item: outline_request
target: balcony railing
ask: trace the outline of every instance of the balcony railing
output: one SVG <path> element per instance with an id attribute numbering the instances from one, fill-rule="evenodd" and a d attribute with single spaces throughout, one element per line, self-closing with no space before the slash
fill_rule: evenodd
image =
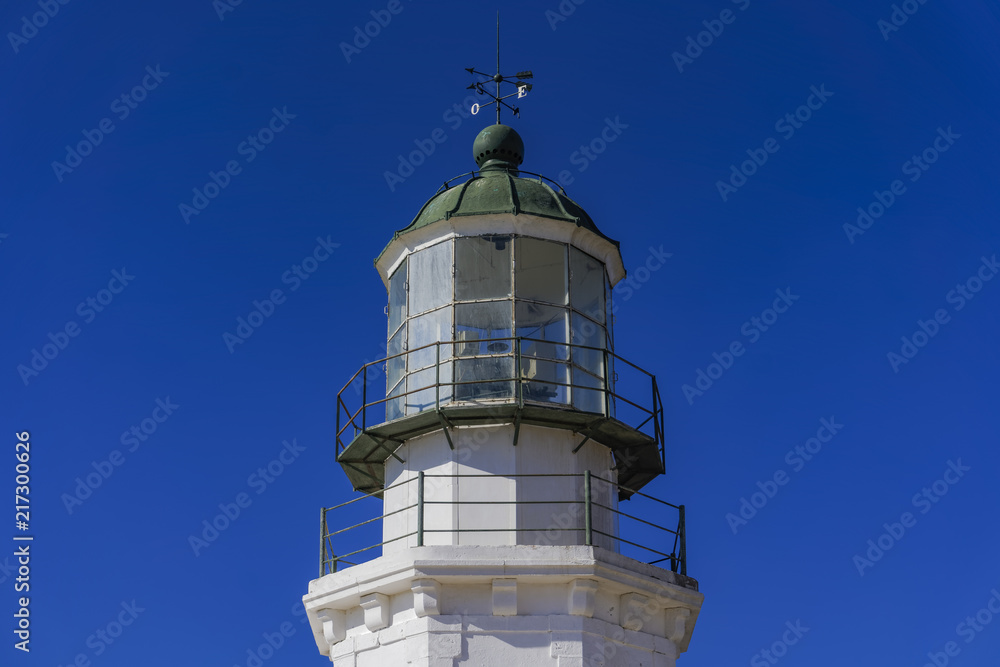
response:
<path id="1" fill-rule="evenodd" d="M 632 431 L 642 433 L 657 450 L 661 473 L 664 465 L 663 438 L 663 407 L 655 376 L 605 348 L 519 337 L 505 337 L 467 341 L 439 341 L 365 364 L 337 395 L 337 458 L 357 437 L 375 427 L 421 413 L 466 406 L 534 405 L 564 410 L 582 416 L 619 422 Z M 414 359 L 426 359 L 433 356 L 433 361 L 415 369 Z"/>
<path id="2" fill-rule="evenodd" d="M 493 532 L 513 534 L 516 543 L 520 534 L 535 534 L 534 543 L 549 544 L 558 540 L 544 538 L 551 533 L 573 533 L 577 544 L 593 546 L 598 536 L 613 544 L 625 555 L 652 554 L 651 565 L 669 562 L 671 572 L 687 575 L 685 523 L 685 506 L 672 504 L 588 472 L 547 475 L 539 474 L 497 475 L 474 474 L 440 475 L 418 472 L 417 476 L 385 488 L 385 492 L 416 484 L 416 502 L 340 529 L 330 530 L 331 518 L 347 515 L 356 518 L 359 511 L 357 503 L 368 500 L 377 501 L 376 494 L 367 494 L 321 511 L 320 577 L 336 572 L 344 566 L 353 566 L 378 557 L 382 547 L 415 537 L 415 546 L 424 546 L 426 536 L 430 534 L 483 534 Z M 575 514 L 583 516 L 583 525 L 575 526 L 571 520 L 560 519 L 564 514 L 554 513 L 538 522 L 549 525 L 506 528 L 490 528 L 481 526 L 465 529 L 436 527 L 425 522 L 427 505 L 472 505 L 486 502 L 457 500 L 435 501 L 425 499 L 425 488 L 429 480 L 437 478 L 452 480 L 483 477 L 517 480 L 524 478 L 580 478 L 582 490 L 579 498 L 556 497 L 532 500 L 488 501 L 489 505 L 554 505 L 577 506 Z M 676 510 L 676 523 L 673 528 L 629 514 L 601 501 L 600 495 L 593 492 L 596 483 L 630 493 L 631 503 L 651 503 L 649 516 L 662 517 Z M 416 511 L 415 529 L 372 544 L 372 528 L 377 528 L 382 536 L 382 521 L 409 511 Z M 618 525 L 617 535 L 597 529 L 594 519 L 595 509 L 611 513 L 618 519 L 627 519 L 628 526 Z M 619 536 L 624 532 L 630 535 L 642 528 L 644 532 L 632 540 Z"/>

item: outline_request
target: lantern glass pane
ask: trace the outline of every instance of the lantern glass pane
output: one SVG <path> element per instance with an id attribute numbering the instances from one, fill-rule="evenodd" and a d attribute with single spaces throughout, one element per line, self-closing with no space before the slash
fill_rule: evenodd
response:
<path id="1" fill-rule="evenodd" d="M 569 386 L 569 369 L 567 364 L 541 360 L 535 358 L 522 356 L 521 363 L 521 376 L 524 381 L 524 399 L 534 401 L 568 404 L 570 391 Z"/>
<path id="2" fill-rule="evenodd" d="M 530 340 L 522 340 L 521 350 L 522 356 L 531 356 L 559 360 L 569 360 L 568 335 L 568 309 L 528 302 L 518 301 L 515 308 L 515 319 L 516 335 Z"/>
<path id="3" fill-rule="evenodd" d="M 569 247 L 571 284 L 570 289 L 573 308 L 585 314 L 603 324 L 605 320 L 605 305 L 604 268 L 602 264 L 588 254 L 582 252 L 574 247 Z"/>
<path id="4" fill-rule="evenodd" d="M 455 384 L 454 394 L 457 400 L 468 400 L 509 399 L 513 397 L 514 364 L 512 355 L 505 356 L 490 356 L 474 358 L 460 358 L 455 361 Z"/>
<path id="5" fill-rule="evenodd" d="M 566 245 L 532 238 L 518 237 L 517 242 L 516 271 L 516 282 L 517 298 L 533 300 L 562 305 L 567 304 L 568 298 Z"/>
<path id="6" fill-rule="evenodd" d="M 507 236 L 490 236 L 488 237 L 468 237 L 456 239 L 455 258 L 455 283 L 456 301 L 462 301 L 510 297 L 512 280 L 511 263 L 511 238 Z"/>
<path id="7" fill-rule="evenodd" d="M 452 302 L 452 244 L 449 240 L 413 253 L 409 258 L 409 297 L 410 315 L 416 315 Z"/>
<path id="8" fill-rule="evenodd" d="M 575 366 L 572 372 L 574 388 L 572 388 L 573 406 L 578 410 L 595 413 L 604 413 L 604 404 L 603 385 L 601 378 L 595 376 Z M 593 389 L 586 389 L 582 387 L 593 387 Z"/>
<path id="9" fill-rule="evenodd" d="M 509 339 L 511 335 L 512 306 L 510 301 L 494 301 L 456 305 L 456 355 L 467 356 L 493 354 L 509 352 L 513 346 L 513 341 Z"/>
<path id="10" fill-rule="evenodd" d="M 408 325 L 408 367 L 411 372 L 426 367 L 433 366 L 438 359 L 438 347 L 440 351 L 440 360 L 450 358 L 452 347 L 449 343 L 438 346 L 430 344 L 441 341 L 450 341 L 452 336 L 452 310 L 449 306 L 410 319 Z"/>
<path id="11" fill-rule="evenodd" d="M 573 363 L 585 369 L 596 376 L 603 377 L 603 364 L 605 344 L 605 332 L 603 327 L 586 317 L 574 312 L 572 316 L 572 343 L 576 346 L 572 348 L 572 359 Z"/>
<path id="12" fill-rule="evenodd" d="M 389 307 L 388 311 L 389 325 L 389 335 L 392 336 L 406 319 L 406 293 L 407 263 L 405 259 L 393 274 L 389 282 Z"/>
<path id="13" fill-rule="evenodd" d="M 390 390 L 395 386 L 405 373 L 406 363 L 406 354 L 400 354 L 404 351 L 406 340 L 406 328 L 402 327 L 390 340 L 387 347 L 387 352 L 388 358 L 386 364 L 387 385 Z"/>

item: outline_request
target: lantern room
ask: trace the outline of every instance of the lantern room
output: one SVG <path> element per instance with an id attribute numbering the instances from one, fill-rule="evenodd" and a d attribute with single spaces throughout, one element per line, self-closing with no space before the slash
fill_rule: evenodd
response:
<path id="1" fill-rule="evenodd" d="M 608 410 L 601 391 L 608 376 L 604 351 L 611 348 L 610 285 L 603 263 L 571 244 L 523 235 L 494 234 L 477 236 L 453 236 L 418 249 L 402 259 L 389 278 L 387 389 L 386 419 L 391 420 L 453 402 L 514 399 L 514 375 L 524 378 L 523 396 L 525 401 L 551 404 L 599 414 Z M 454 341 L 454 345 L 435 345 L 442 341 Z M 515 370 L 515 355 L 520 362 Z"/>
<path id="2" fill-rule="evenodd" d="M 362 408 L 338 407 L 338 459 L 358 490 L 377 492 L 386 485 L 385 464 L 403 441 L 434 431 L 442 431 L 453 449 L 451 433 L 455 426 L 505 422 L 513 425 L 512 444 L 517 446 L 522 424 L 563 429 L 613 450 L 618 479 L 635 490 L 663 471 L 662 410 L 654 376 L 614 355 L 611 289 L 625 274 L 618 243 L 602 233 L 587 213 L 554 182 L 520 169 L 525 144 L 512 128 L 498 124 L 485 128 L 474 141 L 473 154 L 479 170 L 446 182 L 404 229 L 398 230 L 374 262 L 388 292 L 386 359 L 362 369 L 352 382 L 362 385 Z M 616 378 L 625 373 L 635 373 L 646 397 L 631 398 L 616 391 Z"/>

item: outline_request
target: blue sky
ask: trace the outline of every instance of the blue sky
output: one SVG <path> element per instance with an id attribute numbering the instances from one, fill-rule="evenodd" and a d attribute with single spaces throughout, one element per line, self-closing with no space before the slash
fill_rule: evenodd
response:
<path id="1" fill-rule="evenodd" d="M 684 666 L 772 664 L 764 655 L 796 622 L 809 629 L 779 660 L 791 664 L 922 665 L 953 642 L 949 665 L 993 665 L 1000 654 L 1000 617 L 968 624 L 999 589 L 997 407 L 998 235 L 997 128 L 1000 7 L 993 1 L 902 3 L 895 15 L 891 2 L 552 2 L 502 6 L 502 70 L 533 69 L 535 87 L 511 123 L 527 144 L 524 168 L 559 179 L 608 236 L 618 239 L 633 283 L 616 291 L 616 352 L 657 374 L 665 405 L 668 473 L 647 487 L 660 498 L 687 505 L 689 570 L 707 597 Z M 361 365 L 384 352 L 386 294 L 371 261 L 444 180 L 473 169 L 470 144 L 493 114 L 465 117 L 466 67 L 493 68 L 495 5 L 475 2 L 389 3 L 245 2 L 99 3 L 13 0 L 0 9 L 2 117 L 0 276 L 4 289 L 0 418 L 5 439 L 0 490 L 14 496 L 16 432 L 31 432 L 31 654 L 13 649 L 13 540 L 0 551 L 0 612 L 5 618 L 2 664 L 69 665 L 81 654 L 95 665 L 245 665 L 265 635 L 286 630 L 286 639 L 265 665 L 325 664 L 294 607 L 317 571 L 318 509 L 353 497 L 333 454 L 335 395 Z M 239 517 L 196 554 L 189 540 L 227 505 L 243 501 Z M 223 338 L 276 290 L 282 291 L 269 316 L 239 345 Z M 362 47 L 346 48 L 373 13 L 391 19 Z M 96 634 L 121 618 L 129 623 L 110 644 Z M 608 125 L 617 127 L 615 141 L 586 156 Z M 111 471 L 95 489 L 75 490 L 95 470 Z M 672 254 L 655 272 L 638 271 L 656 253 Z M 399 164 L 422 146 L 427 154 L 411 172 Z M 876 559 L 865 554 L 880 541 L 890 547 Z"/>

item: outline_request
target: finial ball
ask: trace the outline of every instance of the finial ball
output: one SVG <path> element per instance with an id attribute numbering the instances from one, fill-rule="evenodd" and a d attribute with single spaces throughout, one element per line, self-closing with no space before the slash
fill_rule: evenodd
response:
<path id="1" fill-rule="evenodd" d="M 483 168 L 488 166 L 500 168 L 505 167 L 511 167 L 515 168 L 523 162 L 524 150 L 524 143 L 518 133 L 511 127 L 501 124 L 495 124 L 486 127 L 479 133 L 474 142 L 473 149 L 474 158 L 478 167 Z"/>

